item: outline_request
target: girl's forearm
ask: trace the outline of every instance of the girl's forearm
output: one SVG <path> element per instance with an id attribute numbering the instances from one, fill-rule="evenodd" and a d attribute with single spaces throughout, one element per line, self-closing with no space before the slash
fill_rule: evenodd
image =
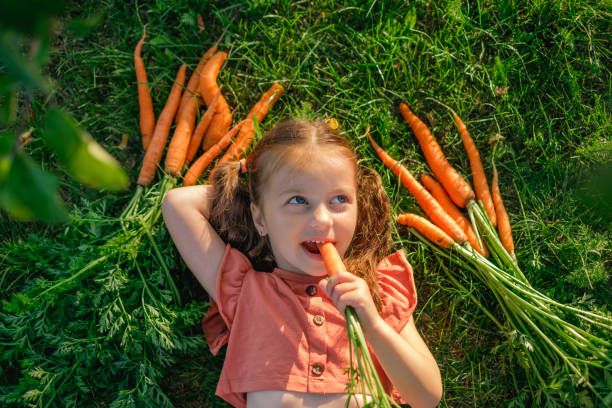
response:
<path id="1" fill-rule="evenodd" d="M 442 395 L 442 385 L 440 372 L 436 362 L 429 356 L 421 354 L 398 333 L 389 326 L 382 318 L 379 324 L 364 334 L 378 360 L 389 378 L 404 400 L 408 402 L 413 408 L 438 406 Z"/>
<path id="2" fill-rule="evenodd" d="M 164 201 L 165 206 L 173 206 L 177 212 L 195 210 L 202 214 L 204 218 L 208 218 L 212 201 L 212 185 L 197 185 L 193 186 L 175 188 L 167 192 Z"/>

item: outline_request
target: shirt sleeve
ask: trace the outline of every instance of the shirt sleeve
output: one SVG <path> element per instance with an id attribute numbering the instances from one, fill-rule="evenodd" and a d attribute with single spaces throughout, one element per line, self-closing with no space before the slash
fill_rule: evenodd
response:
<path id="1" fill-rule="evenodd" d="M 398 333 L 402 330 L 408 321 L 416 307 L 417 303 L 417 297 L 416 288 L 413 275 L 413 270 L 405 256 L 404 250 L 400 250 L 383 259 L 379 264 L 377 270 L 379 287 L 381 292 L 382 304 L 381 316 Z"/>
<path id="2" fill-rule="evenodd" d="M 252 265 L 249 259 L 237 249 L 231 247 L 228 242 L 217 274 L 216 289 L 217 302 L 211 299 L 210 306 L 206 315 L 201 320 L 201 325 L 206 340 L 213 355 L 217 355 L 220 350 L 228 341 L 244 279 L 247 272 L 252 269 Z"/>

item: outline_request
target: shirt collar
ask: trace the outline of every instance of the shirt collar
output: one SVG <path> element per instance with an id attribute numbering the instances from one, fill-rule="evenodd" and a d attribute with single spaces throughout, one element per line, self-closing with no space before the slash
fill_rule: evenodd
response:
<path id="1" fill-rule="evenodd" d="M 308 284 L 318 283 L 322 279 L 326 278 L 328 276 L 313 276 L 292 272 L 291 272 L 277 267 L 273 269 L 272 274 L 286 280 L 298 283 L 310 283 Z"/>

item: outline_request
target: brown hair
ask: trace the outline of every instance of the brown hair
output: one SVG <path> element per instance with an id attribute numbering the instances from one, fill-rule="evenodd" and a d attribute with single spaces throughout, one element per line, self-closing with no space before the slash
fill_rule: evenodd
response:
<path id="1" fill-rule="evenodd" d="M 391 224 L 389 199 L 377 172 L 359 163 L 353 146 L 349 140 L 330 128 L 323 121 L 289 120 L 280 123 L 265 134 L 247 158 L 247 177 L 241 177 L 239 161 L 222 164 L 211 176 L 211 182 L 214 187 L 214 196 L 209 221 L 223 240 L 238 249 L 249 257 L 256 270 L 271 271 L 276 265 L 267 236 L 261 237 L 258 233 L 253 222 L 250 210 L 250 202 L 259 204 L 263 184 L 286 160 L 288 154 L 296 148 L 308 149 L 331 148 L 348 158 L 355 165 L 356 175 L 358 216 L 355 232 L 345 256 L 345 262 L 347 269 L 364 279 L 368 285 L 377 308 L 381 311 L 381 299 L 377 283 L 376 266 L 391 250 Z"/>

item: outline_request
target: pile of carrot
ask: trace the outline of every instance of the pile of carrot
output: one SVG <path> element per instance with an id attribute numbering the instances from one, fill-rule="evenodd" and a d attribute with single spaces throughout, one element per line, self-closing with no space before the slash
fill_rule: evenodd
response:
<path id="1" fill-rule="evenodd" d="M 194 159 L 201 148 L 204 152 L 187 171 L 184 180 L 184 185 L 193 185 L 210 164 L 228 147 L 228 151 L 219 163 L 232 160 L 237 161 L 245 155 L 253 141 L 254 129 L 253 121 L 261 122 L 270 109 L 282 94 L 285 89 L 276 82 L 265 92 L 246 117 L 230 130 L 233 120 L 231 109 L 222 92 L 222 88 L 217 81 L 220 71 L 229 56 L 226 52 L 218 50 L 217 43 L 205 51 L 185 85 L 187 68 L 184 64 L 179 67 L 168 97 L 162 110 L 156 120 L 148 84 L 145 66 L 141 55 L 146 33 L 145 30 L 134 50 L 134 65 L 137 81 L 140 128 L 145 153 L 138 178 L 138 198 L 142 193 L 142 188 L 149 186 L 154 179 L 169 138 L 172 125 L 176 125 L 166 152 L 164 167 L 167 179 L 174 178 L 173 182 L 168 184 L 175 184 L 181 177 L 185 169 Z M 136 203 L 131 203 L 124 215 L 135 214 Z M 207 105 L 198 122 L 198 113 L 202 105 Z"/>
<path id="2" fill-rule="evenodd" d="M 429 128 L 402 102 L 399 107 L 401 115 L 412 131 L 422 150 L 427 163 L 433 175 L 423 174 L 420 178 L 422 184 L 401 164 L 378 145 L 367 130 L 367 136 L 377 155 L 410 192 L 429 219 L 413 213 L 400 214 L 396 219 L 437 254 L 450 260 L 482 281 L 498 301 L 502 315 L 506 318 L 504 324 L 471 294 L 471 298 L 496 325 L 511 345 L 510 350 L 518 355 L 516 361 L 526 362 L 525 372 L 530 386 L 538 396 L 547 401 L 557 401 L 562 392 L 560 387 L 550 387 L 556 383 L 576 388 L 584 388 L 602 402 L 608 397 L 595 387 L 611 375 L 612 359 L 609 354 L 612 319 L 602 314 L 590 312 L 559 303 L 533 288 L 518 265 L 509 219 L 500 193 L 497 170 L 492 162 L 493 180 L 489 186 L 479 152 L 466 126 L 456 112 L 437 100 L 451 112 L 467 154 L 472 172 L 473 186 L 450 164 Z M 452 283 L 464 289 L 459 280 L 461 276 L 443 269 Z M 606 335 L 598 336 L 594 330 L 600 330 Z M 522 339 L 517 346 L 516 338 Z"/>

